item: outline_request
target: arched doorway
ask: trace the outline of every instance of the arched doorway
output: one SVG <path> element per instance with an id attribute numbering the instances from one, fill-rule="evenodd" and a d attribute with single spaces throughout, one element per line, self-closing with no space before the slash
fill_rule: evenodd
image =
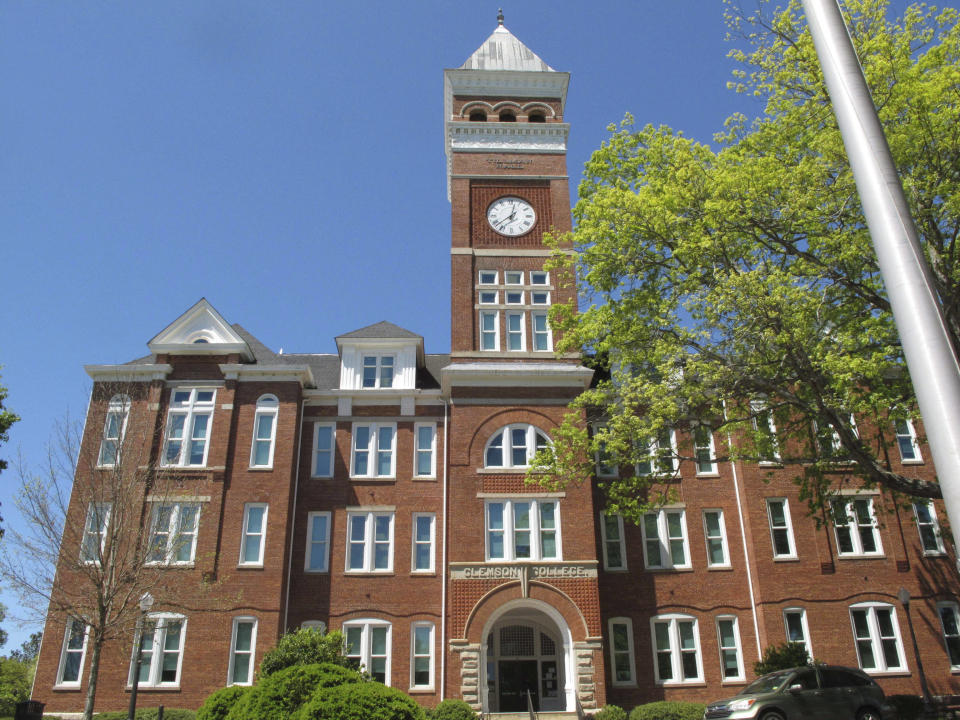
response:
<path id="1" fill-rule="evenodd" d="M 538 601 L 512 601 L 487 622 L 484 632 L 482 667 L 484 676 L 481 686 L 486 689 L 483 699 L 484 712 L 526 712 L 528 692 L 535 711 L 564 711 L 570 709 L 568 696 L 573 696 L 573 681 L 567 676 L 574 669 L 570 659 L 571 640 L 569 630 L 559 613 Z"/>

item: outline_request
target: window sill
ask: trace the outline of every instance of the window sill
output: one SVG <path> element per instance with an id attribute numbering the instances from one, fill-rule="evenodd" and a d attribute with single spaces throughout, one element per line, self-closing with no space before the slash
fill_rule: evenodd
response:
<path id="1" fill-rule="evenodd" d="M 75 692 L 81 690 L 81 685 L 79 684 L 74 685 L 70 684 L 61 684 L 55 685 L 50 689 L 55 692 Z"/>
<path id="2" fill-rule="evenodd" d="M 664 573 L 676 573 L 693 572 L 694 568 L 692 567 L 648 567 L 644 569 L 649 572 Z"/>
<path id="3" fill-rule="evenodd" d="M 710 479 L 715 479 L 720 477 L 720 474 L 717 472 L 710 472 L 708 473 L 697 473 L 696 476 L 697 478 Z"/>
<path id="4" fill-rule="evenodd" d="M 138 693 L 145 692 L 151 692 L 180 691 L 180 686 L 178 682 L 177 684 L 163 685 L 158 686 L 138 684 Z M 132 685 L 128 684 L 124 690 L 128 693 L 132 691 Z"/>
<path id="5" fill-rule="evenodd" d="M 864 669 L 862 671 L 871 677 L 911 677 L 912 673 L 908 669 L 889 670 L 885 671 L 873 670 L 868 670 Z"/>
<path id="6" fill-rule="evenodd" d="M 189 562 L 176 563 L 154 562 L 144 563 L 144 567 L 168 569 L 191 569 L 195 567 L 195 561 L 191 561 Z"/>
<path id="7" fill-rule="evenodd" d="M 746 679 L 731 679 L 729 680 L 725 680 L 721 681 L 721 686 L 735 686 L 739 685 L 743 686 L 747 685 Z"/>
<path id="8" fill-rule="evenodd" d="M 407 693 L 412 695 L 415 694 L 433 694 L 436 692 L 435 687 L 432 686 L 428 687 L 409 687 Z"/>
<path id="9" fill-rule="evenodd" d="M 352 481 L 369 482 L 396 482 L 396 475 L 386 476 L 355 476 L 351 475 L 349 479 Z"/>
<path id="10" fill-rule="evenodd" d="M 907 466 L 915 466 L 924 465 L 925 463 L 923 459 L 915 459 L 911 460 L 901 460 L 901 464 Z"/>
<path id="11" fill-rule="evenodd" d="M 254 472 L 271 472 L 275 469 L 271 466 L 249 466 L 247 471 Z"/>
<path id="12" fill-rule="evenodd" d="M 411 576 L 418 577 L 436 577 L 437 575 L 436 570 L 411 570 Z"/>
<path id="13" fill-rule="evenodd" d="M 774 562 L 798 562 L 800 557 L 793 555 L 795 556 L 774 556 L 773 559 Z"/>
<path id="14" fill-rule="evenodd" d="M 929 551 L 925 550 L 922 554 L 924 558 L 925 557 L 937 558 L 946 556 L 946 552 L 938 550 L 939 551 Z"/>
<path id="15" fill-rule="evenodd" d="M 477 468 L 475 473 L 482 474 L 526 474 L 529 468 L 527 467 L 484 467 L 482 468 Z"/>
<path id="16" fill-rule="evenodd" d="M 412 478 L 413 481 L 425 481 L 436 482 L 438 478 L 434 475 L 426 476 L 427 475 L 422 476 L 414 475 Z"/>
<path id="17" fill-rule="evenodd" d="M 886 556 L 882 553 L 878 554 L 837 554 L 837 560 L 880 560 L 885 559 Z"/>
<path id="18" fill-rule="evenodd" d="M 663 687 L 706 687 L 707 685 L 705 681 L 698 679 L 699 680 L 683 681 L 656 681 L 656 685 Z"/>
<path id="19" fill-rule="evenodd" d="M 251 563 L 246 563 L 242 564 L 238 564 L 237 567 L 238 570 L 260 570 L 264 569 L 264 565 L 261 563 L 257 564 Z"/>
<path id="20" fill-rule="evenodd" d="M 396 575 L 392 570 L 382 571 L 352 570 L 344 570 L 344 576 L 361 577 L 392 577 Z"/>
<path id="21" fill-rule="evenodd" d="M 714 566 L 707 566 L 707 571 L 721 571 L 728 572 L 733 570 L 732 565 L 716 565 Z"/>

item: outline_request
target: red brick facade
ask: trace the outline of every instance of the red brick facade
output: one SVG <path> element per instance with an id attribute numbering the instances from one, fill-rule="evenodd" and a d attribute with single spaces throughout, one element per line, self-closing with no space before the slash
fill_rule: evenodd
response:
<path id="1" fill-rule="evenodd" d="M 133 388 L 127 427 L 153 427 L 147 449 L 152 463 L 162 464 L 172 430 L 170 405 L 177 389 L 213 389 L 205 461 L 164 469 L 177 483 L 173 497 L 200 507 L 193 561 L 170 567 L 156 609 L 182 617 L 179 670 L 165 681 L 161 671 L 139 689 L 143 704 L 193 708 L 229 681 L 235 621 L 256 621 L 253 667 L 284 631 L 315 621 L 331 629 L 355 627 L 363 663 L 383 669 L 385 680 L 431 707 L 445 697 L 461 697 L 483 711 L 515 710 L 519 689 L 530 689 L 540 709 L 568 711 L 614 703 L 627 707 L 659 699 L 704 701 L 736 693 L 750 677 L 760 648 L 786 640 L 785 608 L 792 608 L 817 659 L 856 667 L 859 661 L 850 608 L 861 603 L 869 620 L 893 616 L 896 628 L 894 640 L 898 657 L 878 676 L 888 693 L 917 693 L 919 687 L 905 612 L 895 597 L 900 586 L 910 590 L 917 640 L 932 692 L 947 695 L 960 690 L 946 647 L 937 603 L 956 608 L 958 585 L 952 552 L 925 554 L 914 512 L 884 495 L 851 495 L 873 503 L 878 552 L 839 555 L 833 524 L 808 517 L 788 470 L 727 463 L 699 476 L 691 462 L 679 467 L 676 504 L 664 510 L 662 545 L 683 541 L 682 561 L 658 568 L 643 528 L 625 524 L 617 537 L 605 536 L 602 498 L 590 478 L 557 493 L 524 483 L 524 453 L 531 454 L 539 431 L 548 438 L 590 376 L 574 357 L 561 358 L 534 345 L 534 292 L 550 292 L 549 304 L 573 300 L 573 283 L 535 277 L 548 257 L 541 235 L 571 230 L 566 159 L 562 149 L 538 147 L 525 133 L 563 126 L 565 91 L 523 90 L 508 82 L 458 94 L 458 75 L 482 70 L 451 71 L 448 126 L 467 123 L 493 138 L 489 147 L 451 145 L 451 356 L 424 356 L 420 337 L 384 323 L 338 338 L 339 355 L 274 355 L 238 326 L 226 327 L 203 300 L 152 342 L 149 360 L 91 370 L 95 383 L 83 442 L 85 454 L 97 454 L 110 398 L 109 378 L 127 378 Z M 80 674 L 69 668 L 63 614 L 49 615 L 33 695 L 55 714 L 82 710 L 89 656 L 73 650 Z M 97 711 L 127 707 L 133 628 L 105 646 L 97 695 Z M 538 218 L 530 231 L 514 238 L 497 233 L 485 219 L 489 203 L 507 195 L 532 205 Z M 270 467 L 252 463 L 258 402 L 267 395 L 277 401 Z M 261 562 L 244 562 L 245 513 L 252 503 L 266 508 Z M 498 312 L 497 350 L 484 350 L 480 314 Z M 392 386 L 377 364 L 376 387 L 364 387 L 369 358 L 392 357 Z M 507 314 L 522 313 L 523 350 L 511 350 Z M 481 302 L 480 271 L 495 271 L 496 303 Z M 776 557 L 773 530 L 789 530 L 792 552 Z M 783 528 L 771 515 L 769 499 L 784 499 L 789 524 Z M 87 508 L 78 492 L 69 522 L 83 524 Z M 933 478 L 931 463 L 899 467 L 893 469 Z M 722 539 L 711 529 L 703 512 L 722 513 Z M 430 638 L 428 654 L 414 652 L 416 627 Z M 500 107 L 517 108 L 516 123 L 497 122 Z M 144 497 L 141 509 L 149 536 L 151 500 Z M 488 125 L 467 119 L 482 104 Z M 524 297 L 512 308 L 505 294 L 512 289 Z M 522 282 L 507 284 L 505 272 L 522 272 Z M 527 120 L 538 108 L 547 115 L 542 124 Z M 677 443 L 690 446 L 691 437 L 678 427 Z M 520 139 L 497 145 L 500 131 Z M 64 557 L 75 557 L 78 547 L 62 547 Z M 657 648 L 658 622 L 666 640 Z"/>

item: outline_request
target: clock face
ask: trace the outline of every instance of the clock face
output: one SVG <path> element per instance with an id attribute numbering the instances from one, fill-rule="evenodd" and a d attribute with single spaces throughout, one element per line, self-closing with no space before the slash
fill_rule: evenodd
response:
<path id="1" fill-rule="evenodd" d="M 487 219 L 490 226 L 497 232 L 505 236 L 514 237 L 525 234 L 532 228 L 536 221 L 536 215 L 532 206 L 522 198 L 508 196 L 497 199 L 487 208 Z"/>

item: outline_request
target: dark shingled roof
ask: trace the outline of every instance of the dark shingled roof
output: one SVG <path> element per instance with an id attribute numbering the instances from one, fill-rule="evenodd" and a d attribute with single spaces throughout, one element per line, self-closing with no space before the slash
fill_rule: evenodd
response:
<path id="1" fill-rule="evenodd" d="M 422 338 L 418 334 L 414 333 L 387 321 L 382 321 L 342 335 L 337 336 L 337 339 L 344 338 L 382 338 L 386 339 L 409 338 Z"/>

